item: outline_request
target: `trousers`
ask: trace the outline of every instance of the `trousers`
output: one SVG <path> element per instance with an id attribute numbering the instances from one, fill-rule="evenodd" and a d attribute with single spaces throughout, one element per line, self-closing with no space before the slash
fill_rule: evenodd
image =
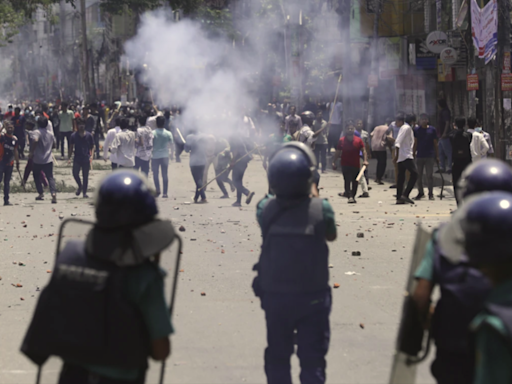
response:
<path id="1" fill-rule="evenodd" d="M 52 195 L 56 194 L 56 189 L 55 180 L 53 174 L 53 162 L 45 164 L 39 164 L 33 163 L 33 173 L 37 191 L 40 195 L 44 192 L 41 179 L 41 171 L 45 174 L 49 184 L 50 191 Z"/>
<path id="2" fill-rule="evenodd" d="M 452 160 L 452 148 L 451 143 L 449 138 L 440 138 L 439 140 L 438 147 L 440 166 L 441 170 L 445 170 L 449 171 L 451 170 Z"/>
<path id="3" fill-rule="evenodd" d="M 359 172 L 359 168 L 354 167 L 350 166 L 342 166 L 341 168 L 343 173 L 344 181 L 345 195 L 349 197 L 356 197 L 358 186 L 358 182 L 355 180 Z"/>
<path id="4" fill-rule="evenodd" d="M 71 134 L 74 132 L 70 131 L 68 132 L 60 132 L 61 148 L 61 154 L 64 158 L 64 141 L 66 138 L 68 150 L 69 153 L 70 141 Z"/>
<path id="5" fill-rule="evenodd" d="M 157 193 L 160 193 L 159 173 L 160 167 L 162 172 L 163 190 L 163 194 L 167 196 L 168 188 L 168 173 L 169 157 L 164 158 L 152 159 L 151 165 L 152 163 L 153 178 L 155 186 Z"/>
<path id="6" fill-rule="evenodd" d="M 9 202 L 10 184 L 11 179 L 12 177 L 13 169 L 13 165 L 9 165 L 0 160 L 0 184 L 3 183 L 4 200 L 4 204 L 5 203 Z"/>
<path id="7" fill-rule="evenodd" d="M 397 200 L 402 196 L 408 197 L 414 186 L 417 180 L 418 175 L 415 164 L 413 159 L 407 159 L 397 163 L 398 168 L 397 189 Z M 410 176 L 406 187 L 404 191 L 404 184 L 406 180 L 406 171 L 409 171 Z"/>
<path id="8" fill-rule="evenodd" d="M 387 154 L 386 150 L 382 151 L 373 151 L 373 155 L 377 160 L 376 179 L 381 182 L 383 178 L 386 170 L 387 164 Z"/>
<path id="9" fill-rule="evenodd" d="M 237 199 L 236 201 L 240 203 L 243 195 L 248 196 L 250 192 L 243 184 L 243 178 L 248 165 L 247 161 L 240 161 L 234 165 L 232 172 L 233 184 L 235 185 L 237 192 Z"/>
<path id="10" fill-rule="evenodd" d="M 465 168 L 471 163 L 471 159 L 455 159 L 453 160 L 452 169 L 452 182 L 457 205 L 460 203 L 458 193 L 458 182 Z"/>
<path id="11" fill-rule="evenodd" d="M 84 197 L 87 194 L 88 182 L 90 167 L 90 163 L 88 160 L 82 161 L 78 161 L 75 159 L 73 163 L 72 173 L 75 180 L 79 188 L 82 188 L 83 193 Z M 83 183 L 80 178 L 80 171 L 82 171 Z"/>
<path id="12" fill-rule="evenodd" d="M 206 199 L 205 191 L 206 190 L 202 189 L 203 185 L 203 179 L 205 166 L 204 165 L 201 165 L 197 166 L 191 166 L 191 171 L 194 181 L 196 185 L 196 188 L 194 200 L 196 203 L 198 199 L 200 196 L 202 200 Z"/>
<path id="13" fill-rule="evenodd" d="M 474 358 L 472 355 L 462 354 L 458 354 L 448 351 L 437 349 L 435 359 L 431 366 L 431 372 L 438 384 L 469 384 L 474 382 L 473 378 L 474 374 Z"/>
<path id="14" fill-rule="evenodd" d="M 416 158 L 416 162 L 418 173 L 418 178 L 417 183 L 418 193 L 422 195 L 424 194 L 423 183 L 423 172 L 425 169 L 427 180 L 427 187 L 429 192 L 429 196 L 433 194 L 433 177 L 435 158 Z"/>
<path id="15" fill-rule="evenodd" d="M 140 170 L 143 173 L 148 177 L 149 174 L 150 162 L 149 160 L 144 160 L 136 156 L 135 159 L 135 164 L 134 169 L 138 171 Z"/>
<path id="16" fill-rule="evenodd" d="M 326 366 L 325 357 L 328 351 L 330 336 L 330 330 L 329 317 L 331 309 L 331 291 L 329 289 L 324 291 L 304 294 L 290 294 L 262 293 L 262 307 L 265 312 L 267 331 L 267 347 L 264 354 L 265 368 L 268 384 L 291 384 L 290 358 L 294 351 L 294 332 L 297 331 L 297 354 L 300 360 L 301 371 L 300 376 L 301 384 L 325 384 L 326 376 L 325 370 Z"/>
<path id="17" fill-rule="evenodd" d="M 316 156 L 317 164 L 317 169 L 319 166 L 321 162 L 321 170 L 325 172 L 327 165 L 327 159 L 326 161 L 327 150 L 328 144 L 316 144 L 315 147 L 314 152 Z"/>

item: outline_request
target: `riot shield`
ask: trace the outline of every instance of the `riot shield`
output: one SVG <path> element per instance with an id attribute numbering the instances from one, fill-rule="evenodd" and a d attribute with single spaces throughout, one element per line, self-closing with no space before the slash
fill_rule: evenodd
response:
<path id="1" fill-rule="evenodd" d="M 420 351 L 425 347 L 427 351 L 423 356 L 426 357 L 430 341 L 428 339 L 424 347 L 424 334 L 422 325 L 419 321 L 419 317 L 415 304 L 412 300 L 412 295 L 416 285 L 414 275 L 423 257 L 426 246 L 431 237 L 431 233 L 419 225 L 417 232 L 410 266 L 405 289 L 401 318 L 392 366 L 389 384 L 414 384 L 416 379 L 416 371 L 417 365 L 423 358 L 417 358 Z"/>
<path id="2" fill-rule="evenodd" d="M 160 267 L 167 273 L 166 284 L 171 288 L 166 290 L 166 297 L 169 303 L 169 316 L 172 318 L 175 302 L 178 279 L 182 249 L 182 240 L 178 234 L 174 231 L 169 221 L 167 225 L 159 228 L 168 228 L 168 232 L 162 234 L 168 237 L 169 241 L 169 247 L 160 252 L 159 263 Z M 63 221 L 59 230 L 59 237 L 57 241 L 56 259 L 69 242 L 74 241 L 83 241 L 86 243 L 90 232 L 94 229 L 94 223 L 89 221 L 71 218 Z M 163 361 L 160 370 L 158 383 L 163 383 L 165 372 L 165 361 Z M 38 367 L 38 371 L 36 381 L 37 384 L 40 382 L 43 361 Z M 138 233 L 135 229 L 134 237 L 145 234 Z M 104 245 L 108 248 L 108 244 Z"/>

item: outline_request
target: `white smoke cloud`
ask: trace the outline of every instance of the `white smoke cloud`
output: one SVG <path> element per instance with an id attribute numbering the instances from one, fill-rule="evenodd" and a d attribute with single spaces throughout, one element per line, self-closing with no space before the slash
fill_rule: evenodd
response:
<path id="1" fill-rule="evenodd" d="M 186 107 L 183 117 L 187 126 L 194 126 L 202 130 L 226 133 L 235 129 L 244 111 L 254 106 L 254 99 L 250 95 L 250 88 L 248 84 L 251 74 L 257 72 L 257 65 L 243 59 L 231 42 L 217 38 L 210 38 L 197 22 L 186 20 L 175 22 L 169 19 L 164 10 L 144 14 L 136 36 L 125 44 L 125 54 L 131 68 L 135 67 L 143 70 L 143 81 L 152 91 L 155 103 L 167 106 L 174 104 Z"/>

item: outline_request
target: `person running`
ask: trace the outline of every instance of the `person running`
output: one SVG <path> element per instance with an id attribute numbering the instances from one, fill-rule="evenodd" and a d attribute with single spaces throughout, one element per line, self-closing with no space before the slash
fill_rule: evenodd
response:
<path id="1" fill-rule="evenodd" d="M 192 129 L 186 138 L 186 142 L 184 150 L 188 153 L 190 153 L 189 163 L 191 171 L 196 187 L 194 199 L 194 203 L 198 203 L 202 204 L 207 203 L 206 195 L 203 186 L 203 180 L 204 172 L 207 162 L 206 152 L 207 140 L 207 136 L 203 134 L 197 133 Z M 198 201 L 200 197 L 202 199 Z"/>
<path id="2" fill-rule="evenodd" d="M 237 191 L 237 197 L 236 202 L 231 205 L 235 207 L 241 207 L 242 203 L 242 195 L 247 196 L 245 203 L 249 206 L 255 193 L 248 190 L 243 184 L 243 178 L 249 162 L 252 160 L 252 156 L 248 150 L 246 142 L 241 135 L 232 135 L 230 142 L 230 146 L 233 156 L 230 167 L 232 170 L 232 178 Z"/>
<path id="3" fill-rule="evenodd" d="M 68 163 L 71 162 L 71 158 L 74 153 L 72 173 L 75 180 L 78 186 L 75 196 L 79 196 L 83 191 L 83 198 L 88 198 L 87 192 L 88 186 L 89 173 L 91 166 L 91 161 L 94 150 L 94 139 L 91 133 L 85 130 L 85 123 L 83 119 L 79 118 L 76 121 L 78 131 L 72 134 L 70 140 L 69 158 Z M 82 171 L 83 183 L 80 179 L 80 171 Z"/>
<path id="4" fill-rule="evenodd" d="M 230 186 L 232 193 L 236 190 L 234 183 L 229 179 L 229 166 L 232 160 L 232 156 L 229 144 L 227 140 L 222 138 L 217 138 L 215 145 L 215 154 L 216 156 L 213 163 L 216 176 L 216 181 L 223 194 L 220 199 L 226 199 L 230 197 L 224 185 L 225 182 Z"/>
<path id="5" fill-rule="evenodd" d="M 356 179 L 360 170 L 360 152 L 363 152 L 363 165 L 368 165 L 367 154 L 364 144 L 361 138 L 355 135 L 355 125 L 350 122 L 345 131 L 345 136 L 339 139 L 339 142 L 333 159 L 332 166 L 335 171 L 337 167 L 336 164 L 338 158 L 341 158 L 341 169 L 343 174 L 345 191 L 346 192 L 338 194 L 343 197 L 348 197 L 348 204 L 355 204 L 356 202 L 355 198 L 357 193 L 358 183 Z"/>
<path id="6" fill-rule="evenodd" d="M 37 191 L 39 195 L 35 199 L 39 201 L 44 200 L 44 193 L 41 181 L 41 170 L 45 174 L 49 184 L 53 204 L 57 203 L 56 189 L 55 180 L 53 174 L 53 168 L 52 149 L 55 144 L 55 138 L 52 132 L 48 128 L 49 126 L 47 117 L 42 116 L 38 119 L 37 124 L 38 128 L 32 132 L 32 143 L 30 151 L 29 159 L 33 159 L 33 173 Z"/>
<path id="7" fill-rule="evenodd" d="M 68 148 L 68 156 L 69 154 L 70 137 L 73 131 L 74 123 L 74 116 L 75 116 L 73 111 L 68 109 L 68 105 L 66 102 L 62 102 L 61 106 L 61 110 L 59 114 L 60 125 L 61 145 L 61 155 L 64 160 L 64 140 L 68 141 L 67 142 Z"/>
<path id="8" fill-rule="evenodd" d="M 9 199 L 10 187 L 10 182 L 14 167 L 14 162 L 16 162 L 16 167 L 19 172 L 18 138 L 14 134 L 14 127 L 12 123 L 6 122 L 5 126 L 4 126 L 6 133 L 0 133 L 0 183 L 3 182 L 4 200 L 4 206 L 12 206 Z"/>
<path id="9" fill-rule="evenodd" d="M 152 158 L 151 165 L 153 173 L 153 177 L 156 190 L 156 196 L 159 196 L 161 192 L 160 188 L 159 177 L 160 168 L 161 168 L 163 185 L 163 193 L 162 198 L 168 198 L 168 177 L 169 155 L 169 149 L 173 144 L 173 138 L 172 133 L 165 129 L 165 116 L 158 116 L 156 120 L 156 128 L 153 133 L 152 131 L 153 137 Z"/>
<path id="10" fill-rule="evenodd" d="M 423 186 L 423 171 L 426 170 L 427 184 L 429 195 L 429 200 L 435 200 L 433 192 L 434 183 L 433 182 L 434 164 L 439 162 L 437 133 L 435 128 L 429 125 L 429 119 L 427 114 L 420 114 L 419 124 L 420 125 L 414 128 L 414 135 L 415 139 L 413 152 L 415 155 L 418 172 L 418 178 L 417 182 L 418 194 L 414 199 L 419 200 L 425 197 Z"/>
<path id="11" fill-rule="evenodd" d="M 139 117 L 139 122 L 140 126 L 137 130 L 136 144 L 135 169 L 142 171 L 148 178 L 149 172 L 150 164 L 153 148 L 153 143 L 154 137 L 152 129 L 146 125 L 147 117 L 143 115 Z"/>

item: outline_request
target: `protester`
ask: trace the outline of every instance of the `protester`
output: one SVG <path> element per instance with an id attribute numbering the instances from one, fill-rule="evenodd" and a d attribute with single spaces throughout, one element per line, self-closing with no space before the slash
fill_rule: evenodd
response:
<path id="1" fill-rule="evenodd" d="M 289 110 L 290 114 L 285 118 L 285 127 L 286 133 L 292 136 L 303 126 L 302 120 L 301 120 L 300 116 L 296 115 L 296 107 L 294 106 L 290 106 Z"/>
<path id="2" fill-rule="evenodd" d="M 156 129 L 152 133 L 153 137 L 153 141 L 151 166 L 153 174 L 153 178 L 156 190 L 156 196 L 159 196 L 161 192 L 159 180 L 160 167 L 162 172 L 163 188 L 163 193 L 162 198 L 168 198 L 168 176 L 169 154 L 169 149 L 173 144 L 173 140 L 172 133 L 168 131 L 164 128 L 165 124 L 165 118 L 162 116 L 158 116 L 156 120 Z"/>
<path id="3" fill-rule="evenodd" d="M 315 134 L 317 134 L 314 151 L 317 161 L 317 168 L 321 163 L 321 169 L 322 173 L 326 173 L 327 163 L 326 157 L 328 146 L 329 126 L 325 120 L 323 120 L 323 113 L 319 108 L 312 128 Z"/>
<path id="4" fill-rule="evenodd" d="M 66 102 L 62 102 L 61 106 L 61 110 L 59 114 L 60 125 L 61 145 L 61 155 L 64 160 L 64 138 L 67 142 L 68 148 L 68 155 L 69 157 L 69 152 L 70 138 L 73 131 L 74 125 L 74 120 L 75 116 L 72 110 L 68 110 L 68 105 Z"/>
<path id="5" fill-rule="evenodd" d="M 116 155 L 117 164 L 119 168 L 133 168 L 135 165 L 135 153 L 136 149 L 135 147 L 136 135 L 135 131 L 137 127 L 132 127 L 132 130 L 129 129 L 129 122 L 127 118 L 121 118 L 120 123 L 121 132 L 116 135 L 111 145 L 111 152 Z"/>
<path id="6" fill-rule="evenodd" d="M 117 161 L 117 157 L 114 153 L 110 153 L 109 157 L 109 150 L 111 149 L 111 145 L 115 138 L 115 137 L 121 130 L 120 126 L 121 118 L 117 117 L 115 120 L 115 127 L 110 129 L 107 133 L 107 135 L 103 144 L 103 158 L 106 163 L 110 158 L 112 170 L 116 170 L 118 166 Z"/>
<path id="7" fill-rule="evenodd" d="M 232 170 L 232 174 L 233 182 L 236 188 L 237 194 L 236 202 L 231 205 L 235 207 L 240 207 L 242 204 L 241 200 L 243 195 L 247 196 L 245 203 L 249 206 L 255 193 L 248 190 L 243 184 L 243 178 L 249 162 L 252 160 L 252 156 L 247 148 L 247 143 L 242 136 L 234 134 L 230 139 L 230 146 L 233 156 L 230 167 Z"/>
<path id="8" fill-rule="evenodd" d="M 413 153 L 415 154 L 418 177 L 417 185 L 418 189 L 418 195 L 413 199 L 419 200 L 425 197 L 423 186 L 423 171 L 425 170 L 426 174 L 429 200 L 435 200 L 433 192 L 434 183 L 433 181 L 434 165 L 438 160 L 438 146 L 437 133 L 434 127 L 429 125 L 429 119 L 427 114 L 420 114 L 419 124 L 420 125 L 414 128 L 414 137 L 415 139 Z"/>
<path id="9" fill-rule="evenodd" d="M 87 194 L 89 174 L 91 166 L 92 156 L 94 152 L 94 139 L 91 133 L 85 130 L 86 125 L 83 119 L 76 119 L 76 125 L 78 130 L 71 135 L 69 153 L 69 163 L 73 155 L 73 168 L 72 170 L 73 176 L 77 184 L 78 188 L 75 194 L 78 196 L 83 192 L 83 198 L 89 198 Z M 82 171 L 83 183 L 80 178 L 80 171 Z"/>
<path id="10" fill-rule="evenodd" d="M 52 149 L 55 144 L 55 138 L 52 132 L 48 130 L 49 125 L 47 118 L 43 116 L 38 119 L 37 124 L 37 129 L 32 132 L 32 142 L 30 152 L 29 159 L 33 159 L 33 173 L 37 191 L 39 195 L 35 199 L 39 201 L 44 200 L 44 193 L 41 181 L 41 170 L 45 174 L 49 184 L 53 204 L 57 203 L 55 180 L 53 174 L 53 168 Z"/>
<path id="11" fill-rule="evenodd" d="M 445 172 L 449 174 L 451 173 L 452 161 L 452 149 L 451 142 L 449 137 L 451 130 L 451 112 L 448 107 L 446 100 L 442 99 L 438 99 L 438 105 L 440 109 L 438 118 L 437 135 L 439 139 L 439 144 L 440 170 L 437 172 Z"/>
<path id="12" fill-rule="evenodd" d="M 472 162 L 474 162 L 487 157 L 487 152 L 488 154 L 490 148 L 488 143 L 483 134 L 481 127 L 476 127 L 477 123 L 477 119 L 473 116 L 472 116 L 467 119 L 468 128 L 467 132 L 472 134 L 472 138 L 470 147 Z"/>
<path id="13" fill-rule="evenodd" d="M 150 164 L 153 148 L 153 143 L 154 137 L 152 129 L 146 125 L 147 117 L 143 115 L 139 117 L 139 123 L 140 127 L 137 129 L 135 145 L 136 146 L 135 165 L 134 169 L 143 172 L 148 178 L 149 172 Z"/>
<path id="14" fill-rule="evenodd" d="M 343 174 L 345 191 L 343 194 L 339 193 L 340 196 L 348 198 L 348 204 L 355 204 L 356 202 L 355 198 L 357 193 L 358 183 L 356 179 L 360 170 L 360 150 L 363 154 L 363 165 L 368 165 L 366 150 L 363 142 L 361 138 L 355 136 L 355 125 L 350 122 L 345 131 L 345 136 L 340 139 L 334 156 L 332 160 L 332 166 L 335 171 L 337 167 L 336 164 L 337 160 L 341 157 L 341 169 Z"/>
<path id="15" fill-rule="evenodd" d="M 224 185 L 226 182 L 230 187 L 233 193 L 236 189 L 234 184 L 229 178 L 229 166 L 232 160 L 232 156 L 229 144 L 227 140 L 222 138 L 217 138 L 215 147 L 215 151 L 216 157 L 214 161 L 214 166 L 217 184 L 221 190 L 223 194 L 220 199 L 226 199 L 230 197 Z"/>
<path id="16" fill-rule="evenodd" d="M 397 185 L 396 204 L 414 204 L 414 201 L 409 198 L 410 193 L 414 187 L 417 179 L 417 172 L 414 160 L 413 148 L 414 146 L 414 133 L 411 126 L 405 122 L 405 118 L 403 114 L 398 114 L 395 120 L 396 126 L 400 128 L 398 135 L 395 142 L 395 157 L 394 161 L 398 167 L 398 183 Z M 409 171 L 410 175 L 406 188 L 404 190 L 404 184 L 406 180 L 406 171 Z M 412 116 L 407 116 L 408 121 L 415 122 L 416 118 Z"/>
<path id="17" fill-rule="evenodd" d="M 387 150 L 386 152 L 387 144 L 386 139 L 388 135 L 387 133 L 391 122 L 390 118 L 386 119 L 386 124 L 382 125 L 376 126 L 370 135 L 371 139 L 371 146 L 373 157 L 377 159 L 376 179 L 376 183 L 380 185 L 384 184 L 382 180 L 385 174 L 387 165 Z"/>
<path id="18" fill-rule="evenodd" d="M 459 199 L 457 194 L 458 182 L 464 169 L 471 163 L 471 152 L 470 148 L 472 137 L 471 133 L 465 132 L 466 120 L 464 117 L 456 117 L 453 128 L 449 135 L 450 143 L 452 150 L 452 157 L 453 161 L 452 166 L 452 180 L 455 197 L 458 205 L 459 203 Z"/>
<path id="19" fill-rule="evenodd" d="M 207 139 L 206 135 L 200 133 L 196 133 L 195 130 L 189 130 L 190 134 L 186 138 L 185 151 L 190 154 L 189 164 L 194 181 L 196 185 L 196 189 L 194 199 L 194 203 L 199 203 L 203 204 L 207 202 L 205 191 L 203 187 L 203 179 L 205 167 L 207 163 L 206 153 Z M 200 196 L 201 200 L 198 201 Z"/>
<path id="20" fill-rule="evenodd" d="M 25 116 L 20 114 L 21 110 L 18 106 L 14 110 L 14 116 L 11 117 L 11 120 L 14 126 L 14 135 L 16 136 L 18 145 L 18 152 L 21 159 L 25 159 L 24 151 L 26 143 L 26 139 L 25 124 L 26 120 Z"/>
<path id="21" fill-rule="evenodd" d="M 50 116 L 50 120 L 52 124 L 53 128 L 54 135 L 56 140 L 56 147 L 57 153 L 60 149 L 61 142 L 60 129 L 60 122 L 59 113 L 57 109 L 53 107 L 50 107 L 49 112 Z"/>
<path id="22" fill-rule="evenodd" d="M 16 162 L 16 169 L 19 171 L 18 139 L 14 134 L 14 127 L 12 123 L 8 122 L 5 125 L 6 133 L 0 133 L 0 183 L 3 183 L 4 201 L 4 206 L 11 206 L 10 199 L 10 183 L 14 167 L 14 162 Z"/>

